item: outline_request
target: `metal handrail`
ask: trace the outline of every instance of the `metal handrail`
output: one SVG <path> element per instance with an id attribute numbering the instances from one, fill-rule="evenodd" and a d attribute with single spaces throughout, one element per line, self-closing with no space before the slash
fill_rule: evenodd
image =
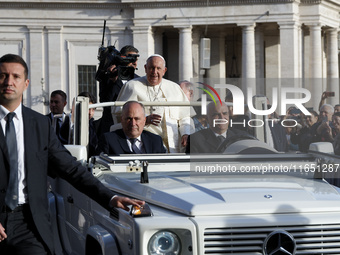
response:
<path id="1" fill-rule="evenodd" d="M 202 102 L 191 102 L 185 101 L 187 102 L 179 101 L 163 101 L 165 102 L 156 101 L 150 102 L 152 101 L 138 101 L 141 103 L 145 106 L 201 106 L 202 104 Z M 112 102 L 98 103 L 89 105 L 89 108 L 93 108 L 111 106 L 122 106 L 127 102 L 125 101 L 114 101 L 116 102 Z"/>

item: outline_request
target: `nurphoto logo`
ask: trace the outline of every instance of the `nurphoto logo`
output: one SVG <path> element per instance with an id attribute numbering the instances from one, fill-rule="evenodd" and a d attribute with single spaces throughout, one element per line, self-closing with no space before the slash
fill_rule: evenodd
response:
<path id="1" fill-rule="evenodd" d="M 278 106 L 278 88 L 276 87 L 272 88 L 272 103 L 270 109 L 256 109 L 253 103 L 253 93 L 252 88 L 247 88 L 247 102 L 245 98 L 243 91 L 235 85 L 227 84 L 215 84 L 214 87 L 204 83 L 197 82 L 206 88 L 197 87 L 207 94 L 202 94 L 201 107 L 202 116 L 207 114 L 207 95 L 209 95 L 215 104 L 220 103 L 222 106 L 222 101 L 220 96 L 215 89 L 229 89 L 233 97 L 233 115 L 244 115 L 244 102 L 246 102 L 250 113 L 262 116 L 271 114 L 275 112 Z M 311 115 L 311 113 L 307 110 L 303 104 L 308 102 L 311 98 L 311 94 L 310 91 L 304 88 L 286 87 L 280 89 L 280 115 L 285 115 L 286 113 L 287 105 L 293 105 L 305 115 Z M 249 127 L 261 127 L 266 123 L 261 119 L 249 119 L 246 124 L 245 121 L 241 122 L 236 122 L 232 123 L 230 119 L 230 125 L 244 125 L 248 124 Z M 282 126 L 287 127 L 294 127 L 298 124 L 296 120 L 292 119 L 285 119 L 280 121 Z M 215 119 L 213 122 L 214 125 L 227 124 L 229 120 L 223 119 Z M 265 119 L 268 124 L 273 126 L 280 119 Z M 288 94 L 295 94 L 295 98 L 289 98 Z M 302 96 L 297 99 L 296 94 Z M 215 95 L 215 96 L 208 90 L 209 88 Z M 216 95 L 219 103 L 215 98 Z"/>

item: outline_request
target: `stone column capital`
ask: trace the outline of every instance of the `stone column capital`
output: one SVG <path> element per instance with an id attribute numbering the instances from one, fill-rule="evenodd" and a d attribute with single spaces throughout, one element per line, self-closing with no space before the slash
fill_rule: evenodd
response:
<path id="1" fill-rule="evenodd" d="M 44 26 L 36 25 L 28 25 L 27 28 L 30 32 L 42 32 L 44 28 Z"/>
<path id="2" fill-rule="evenodd" d="M 148 33 L 152 32 L 152 27 L 150 26 L 135 26 L 131 27 L 131 28 L 134 34 L 135 33 Z"/>
<path id="3" fill-rule="evenodd" d="M 305 23 L 304 23 L 308 28 L 313 29 L 321 29 L 322 25 L 322 23 L 320 22 L 312 22 L 308 23 L 309 22 Z"/>
<path id="4" fill-rule="evenodd" d="M 61 33 L 61 32 L 63 28 L 63 26 L 49 26 L 45 27 L 48 33 L 50 34 L 54 33 L 57 34 Z"/>
<path id="5" fill-rule="evenodd" d="M 180 33 L 191 32 L 193 27 L 192 26 L 192 25 L 188 25 L 184 26 L 176 26 L 174 27 L 178 29 Z"/>
<path id="6" fill-rule="evenodd" d="M 326 27 L 328 28 L 325 28 L 325 32 L 327 32 L 331 34 L 337 34 L 339 32 L 339 28 L 330 27 Z"/>
<path id="7" fill-rule="evenodd" d="M 63 27 L 64 26 L 60 26 L 54 25 L 56 26 L 49 26 L 51 25 L 45 27 L 45 28 L 50 31 L 55 30 L 53 31 L 58 31 L 59 30 L 60 31 Z"/>
<path id="8" fill-rule="evenodd" d="M 255 29 L 256 25 L 256 23 L 252 22 L 253 23 L 245 22 L 240 22 L 242 23 L 237 23 L 237 26 L 242 27 L 243 30 L 251 30 Z"/>
<path id="9" fill-rule="evenodd" d="M 301 23 L 296 21 L 287 21 L 285 22 L 278 22 L 279 28 L 280 29 L 286 29 L 299 28 L 301 27 Z"/>

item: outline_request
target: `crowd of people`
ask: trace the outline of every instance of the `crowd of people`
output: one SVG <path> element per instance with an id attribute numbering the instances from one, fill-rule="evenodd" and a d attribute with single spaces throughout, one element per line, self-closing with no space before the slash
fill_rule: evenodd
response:
<path id="1" fill-rule="evenodd" d="M 335 155 L 340 155 L 340 104 L 335 105 L 325 104 L 323 100 L 327 98 L 327 92 L 323 92 L 319 110 L 319 111 L 310 110 L 311 115 L 305 115 L 296 108 L 292 108 L 287 111 L 286 119 L 291 119 L 296 122 L 296 126 L 292 128 L 286 128 L 287 138 L 291 150 L 294 150 L 303 152 L 307 152 L 311 143 L 316 142 L 331 142 L 333 145 Z"/>

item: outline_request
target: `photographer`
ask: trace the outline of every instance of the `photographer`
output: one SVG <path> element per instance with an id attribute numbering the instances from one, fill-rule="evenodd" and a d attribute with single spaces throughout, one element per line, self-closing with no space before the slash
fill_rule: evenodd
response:
<path id="1" fill-rule="evenodd" d="M 102 57 L 98 72 L 99 72 L 96 78 L 99 82 L 99 92 L 100 102 L 111 102 L 116 101 L 118 95 L 123 85 L 129 80 L 140 77 L 133 72 L 137 69 L 138 54 L 139 50 L 130 45 L 126 45 L 119 52 L 114 49 L 108 54 L 105 53 Z M 110 126 L 114 124 L 113 121 L 111 111 L 111 107 L 104 107 L 103 114 L 101 120 L 100 127 L 98 131 L 98 136 L 110 130 Z M 107 65 L 104 63 L 109 63 L 109 66 L 106 68 Z"/>

